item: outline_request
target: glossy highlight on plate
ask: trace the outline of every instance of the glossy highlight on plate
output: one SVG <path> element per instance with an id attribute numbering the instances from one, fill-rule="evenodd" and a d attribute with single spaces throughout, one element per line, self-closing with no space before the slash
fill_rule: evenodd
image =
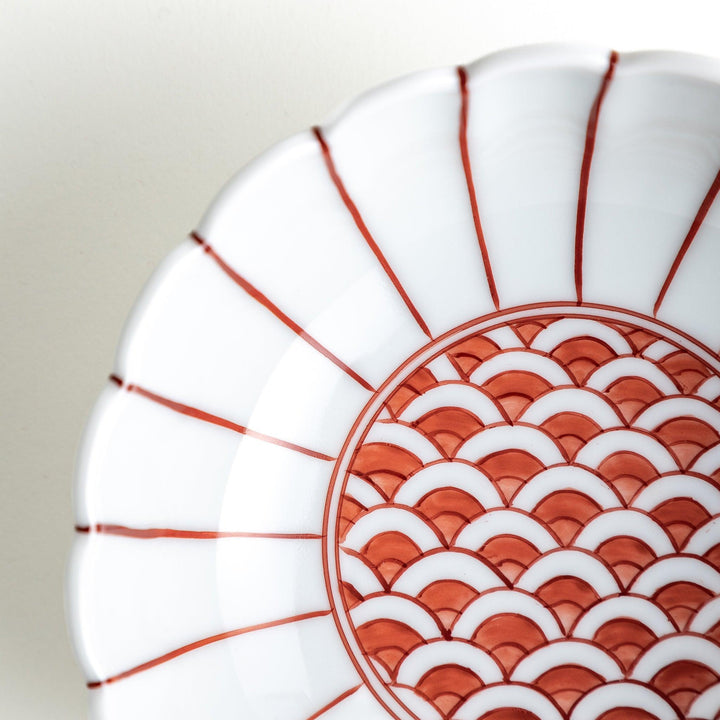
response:
<path id="1" fill-rule="evenodd" d="M 88 425 L 76 473 L 76 538 L 68 574 L 68 617 L 95 718 L 287 718 L 295 720 L 511 720 L 716 719 L 720 714 L 720 229 L 720 63 L 673 53 L 621 53 L 560 45 L 499 52 L 468 66 L 420 73 L 365 95 L 330 124 L 304 132 L 263 155 L 227 185 L 194 232 L 157 271 L 130 317 L 111 376 Z"/>

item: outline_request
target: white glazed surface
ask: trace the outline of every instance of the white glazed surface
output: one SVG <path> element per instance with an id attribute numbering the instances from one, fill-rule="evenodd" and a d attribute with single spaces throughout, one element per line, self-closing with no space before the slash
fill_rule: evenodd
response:
<path id="1" fill-rule="evenodd" d="M 458 141 L 461 93 L 455 68 L 422 73 L 365 95 L 322 129 L 338 174 L 364 223 L 413 304 L 411 309 L 361 233 L 329 174 L 321 146 L 312 132 L 302 133 L 263 155 L 229 183 L 196 228 L 215 255 L 190 238 L 161 265 L 135 307 L 121 341 L 113 374 L 123 383 L 109 382 L 93 411 L 77 469 L 76 500 L 77 537 L 68 578 L 70 624 L 78 656 L 89 683 L 94 719 L 157 718 L 366 719 L 413 716 L 391 698 L 382 705 L 351 661 L 333 618 L 323 572 L 323 514 L 335 463 L 358 415 L 395 369 L 432 339 L 483 316 L 530 303 L 576 303 L 576 217 L 589 114 L 608 67 L 608 50 L 552 46 L 502 52 L 467 67 L 468 147 L 480 220 L 499 301 L 496 309 L 482 261 Z M 655 314 L 654 308 L 670 267 L 720 167 L 720 71 L 716 63 L 681 54 L 641 53 L 621 55 L 603 103 L 591 165 L 584 228 L 583 301 L 652 317 L 694 338 L 712 365 L 720 345 L 720 210 L 713 203 Z M 595 718 L 626 694 L 662 718 L 677 717 L 671 707 L 619 683 L 611 699 L 600 690 L 575 705 L 571 718 Z M 224 537 L 138 538 L 93 531 L 99 526 L 229 534 Z M 323 354 L 233 280 L 217 256 L 328 352 Z M 513 702 L 545 719 L 563 715 L 535 693 L 515 691 Z M 225 426 L 180 413 L 127 389 L 136 387 L 225 421 Z M 691 717 L 714 718 L 720 707 L 720 684 L 696 699 Z M 456 717 L 473 720 L 495 701 L 484 695 L 485 705 L 465 705 Z M 238 432 L 238 426 L 293 445 L 286 447 Z M 434 716 L 420 704 L 414 710 L 421 720 Z"/>

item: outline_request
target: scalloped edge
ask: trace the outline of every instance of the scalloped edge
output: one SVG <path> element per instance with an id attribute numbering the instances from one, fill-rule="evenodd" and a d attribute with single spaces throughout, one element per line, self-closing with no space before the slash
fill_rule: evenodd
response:
<path id="1" fill-rule="evenodd" d="M 464 65 L 471 79 L 476 81 L 486 75 L 516 72 L 532 68 L 575 67 L 599 72 L 605 67 L 610 50 L 606 47 L 577 44 L 551 43 L 515 47 L 496 51 Z M 88 650 L 87 638 L 91 636 L 87 618 L 83 616 L 81 586 L 92 545 L 92 534 L 74 538 L 68 555 L 65 577 L 65 616 L 70 640 L 78 662 L 89 682 L 95 680 L 93 669 L 99 667 Z M 445 81 L 449 72 L 456 73 L 454 66 L 422 70 L 405 75 L 369 89 L 338 107 L 321 126 L 329 133 L 355 113 L 389 101 L 397 102 L 404 96 L 414 96 Z M 668 74 L 697 79 L 720 86 L 720 59 L 694 53 L 659 50 L 621 52 L 620 57 L 624 67 L 640 74 Z M 106 386 L 100 393 L 90 413 L 77 451 L 72 495 L 75 519 L 84 514 L 90 518 L 92 487 L 88 472 L 99 429 L 107 413 L 111 412 L 118 392 L 117 388 Z M 228 180 L 216 194 L 197 225 L 201 232 L 230 189 L 250 182 L 293 153 L 299 152 L 315 141 L 310 130 L 303 130 L 275 144 L 251 160 Z M 161 291 L 166 280 L 189 253 L 196 249 L 186 239 L 164 258 L 145 283 L 128 316 L 120 335 L 113 365 L 114 369 L 119 365 L 149 306 Z"/>

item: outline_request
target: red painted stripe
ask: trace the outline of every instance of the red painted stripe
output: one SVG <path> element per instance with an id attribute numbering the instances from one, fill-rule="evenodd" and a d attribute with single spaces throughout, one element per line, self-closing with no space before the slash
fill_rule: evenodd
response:
<path id="1" fill-rule="evenodd" d="M 95 688 L 122 680 L 157 666 L 197 649 L 220 641 L 257 631 L 329 615 L 331 610 L 317 611 L 282 619 L 220 633 L 191 643 L 101 681 L 92 681 L 87 683 L 88 688 Z"/>
<path id="2" fill-rule="evenodd" d="M 316 720 L 328 711 L 358 691 L 364 684 L 360 684 L 345 692 L 326 705 L 308 718 L 306 720 Z"/>
<path id="3" fill-rule="evenodd" d="M 357 207 L 349 195 L 336 169 L 329 146 L 320 128 L 315 126 L 312 130 L 321 148 L 323 157 L 330 176 L 347 209 L 350 213 L 358 229 L 406 305 L 418 325 L 427 336 L 432 339 L 432 336 L 427 325 L 389 264 L 366 225 Z"/>
<path id="4" fill-rule="evenodd" d="M 473 220 L 476 234 L 479 245 L 490 294 L 496 310 L 500 308 L 498 295 L 488 251 L 481 223 L 468 148 L 467 131 L 469 108 L 469 94 L 467 86 L 467 73 L 464 67 L 458 67 L 457 71 L 460 88 L 461 105 L 459 129 L 459 142 L 462 161 L 471 207 Z"/>
<path id="5" fill-rule="evenodd" d="M 291 330 L 363 387 L 369 391 L 374 392 L 373 386 L 319 342 L 282 311 L 266 296 L 229 266 L 222 258 L 197 232 L 193 231 L 189 234 L 192 239 L 203 247 L 205 251 L 231 279 L 256 301 L 268 310 Z"/>
<path id="6" fill-rule="evenodd" d="M 122 379 L 115 375 L 111 375 L 110 380 L 116 383 L 129 392 L 133 392 L 143 397 L 166 407 L 178 413 L 228 429 L 246 436 L 283 447 L 321 460 L 334 461 L 333 457 L 250 429 L 226 419 L 187 405 L 174 401 L 134 384 L 124 385 Z"/>
<path id="7" fill-rule="evenodd" d="M 311 539 L 315 540 L 322 539 L 322 535 L 307 533 L 270 533 L 248 532 L 216 531 L 196 531 L 161 528 L 133 528 L 121 525 L 107 524 L 98 524 L 91 526 L 76 526 L 75 530 L 80 533 L 96 533 L 140 539 L 173 538 L 182 539 L 196 539 L 245 538 L 280 539 Z"/>
<path id="8" fill-rule="evenodd" d="M 656 316 L 668 290 L 688 250 L 705 219 L 720 190 L 720 170 L 715 177 L 709 189 L 702 202 L 686 236 L 676 256 L 669 272 L 661 289 L 653 309 L 654 316 Z"/>
<path id="9" fill-rule="evenodd" d="M 583 248 L 589 179 L 600 113 L 602 104 L 612 80 L 619 57 L 617 51 L 611 51 L 608 66 L 588 118 L 584 150 L 579 184 L 576 223 L 574 274 L 577 300 L 580 305 L 583 300 Z"/>

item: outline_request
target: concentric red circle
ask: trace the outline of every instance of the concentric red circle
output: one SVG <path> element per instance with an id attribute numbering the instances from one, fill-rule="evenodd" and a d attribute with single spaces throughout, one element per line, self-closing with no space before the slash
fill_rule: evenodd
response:
<path id="1" fill-rule="evenodd" d="M 524 697 L 567 718 L 584 699 L 613 683 L 628 686 L 684 717 L 699 693 L 720 679 L 711 658 L 720 653 L 720 385 L 717 358 L 679 334 L 652 321 L 610 310 L 537 308 L 470 324 L 427 346 L 392 374 L 358 420 L 337 465 L 326 511 L 326 577 L 343 641 L 371 690 L 395 716 L 421 718 L 506 717 Z"/>

